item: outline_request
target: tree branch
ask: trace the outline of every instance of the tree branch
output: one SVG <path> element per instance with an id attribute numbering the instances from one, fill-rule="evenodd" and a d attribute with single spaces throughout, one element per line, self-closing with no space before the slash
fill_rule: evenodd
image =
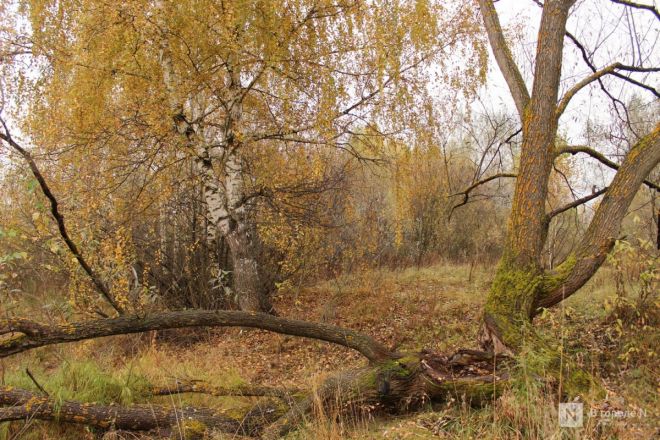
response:
<path id="1" fill-rule="evenodd" d="M 122 307 L 116 302 L 105 283 L 101 279 L 99 275 L 93 270 L 69 235 L 63 216 L 59 210 L 59 205 L 57 200 L 35 162 L 31 154 L 13 139 L 4 120 L 0 117 L 0 123 L 3 125 L 5 133 L 0 133 L 0 138 L 21 155 L 28 164 L 43 193 L 50 202 L 51 213 L 57 224 L 60 235 L 70 251 L 91 280 L 96 288 L 106 300 L 120 316 L 123 312 Z"/>
<path id="2" fill-rule="evenodd" d="M 541 309 L 550 307 L 562 301 L 574 293 L 588 281 L 602 264 L 618 237 L 622 221 L 634 197 L 645 178 L 660 161 L 660 123 L 652 132 L 644 137 L 629 151 L 615 176 L 575 252 L 567 260 L 546 276 L 546 281 L 532 309 L 532 314 L 538 313 Z"/>
<path id="3" fill-rule="evenodd" d="M 605 156 L 599 152 L 591 148 L 584 146 L 568 146 L 558 150 L 557 155 L 565 154 L 566 153 L 574 155 L 579 153 L 583 153 L 587 154 L 610 168 L 615 170 L 619 170 L 620 166 L 616 163 L 612 161 Z M 650 188 L 660 191 L 660 186 L 657 184 L 647 179 L 642 182 Z"/>
<path id="4" fill-rule="evenodd" d="M 604 76 L 609 74 L 625 80 L 637 86 L 650 91 L 660 98 L 660 93 L 654 88 L 617 72 L 619 70 L 634 72 L 659 72 L 660 68 L 648 68 L 623 65 L 622 63 L 616 62 L 602 69 L 594 71 L 591 75 L 578 82 L 570 89 L 564 95 L 558 105 L 556 113 L 558 118 L 562 115 L 570 101 L 581 89 Z"/>
<path id="5" fill-rule="evenodd" d="M 624 75 L 614 70 L 611 74 L 614 76 L 619 78 L 636 86 L 644 89 L 654 94 L 656 98 L 660 98 L 660 92 L 653 87 L 636 80 L 630 77 Z M 629 69 L 626 71 L 638 71 L 642 72 L 645 71 L 652 72 L 656 72 L 660 70 L 660 69 L 649 69 L 647 70 L 633 70 Z"/>
<path id="6" fill-rule="evenodd" d="M 52 326 L 40 325 L 41 333 L 32 335 L 24 334 L 0 342 L 0 358 L 23 352 L 37 347 L 84 340 L 114 335 L 137 333 L 156 330 L 191 327 L 249 327 L 272 331 L 278 333 L 321 340 L 344 346 L 358 351 L 370 361 L 375 362 L 392 358 L 397 355 L 387 350 L 384 346 L 365 334 L 352 330 L 324 323 L 316 323 L 278 317 L 262 313 L 234 311 L 185 310 L 142 316 L 127 316 Z M 10 326 L 7 322 L 0 321 L 0 328 Z"/>
<path id="7" fill-rule="evenodd" d="M 660 13 L 653 5 L 649 5 L 641 4 L 626 0 L 610 0 L 611 2 L 638 9 L 648 10 L 652 12 L 659 21 L 660 19 Z"/>
<path id="8" fill-rule="evenodd" d="M 597 80 L 602 91 L 612 101 L 614 110 L 619 118 L 627 124 L 631 131 L 635 131 L 630 123 L 630 118 L 625 104 L 619 99 L 612 95 L 606 87 L 601 77 L 597 79 Z M 595 73 L 597 70 L 591 61 L 585 47 L 577 39 L 574 35 L 567 31 L 565 34 L 579 50 L 586 65 Z M 627 117 L 624 119 L 619 112 L 619 108 L 617 105 L 621 106 Z"/>
<path id="9" fill-rule="evenodd" d="M 600 196 L 606 192 L 608 188 L 606 187 L 587 196 L 577 199 L 572 202 L 567 204 L 548 213 L 546 217 L 546 222 L 548 222 L 554 217 L 564 212 L 586 203 Z"/>
<path id="10" fill-rule="evenodd" d="M 462 202 L 452 208 L 449 215 L 449 219 L 451 217 L 455 209 L 456 209 L 467 204 L 469 200 L 469 195 L 471 191 L 484 184 L 496 179 L 501 178 L 516 178 L 518 174 L 510 173 L 499 173 L 480 180 L 476 182 L 471 185 L 465 190 L 451 195 L 450 197 L 452 197 L 460 195 L 464 195 Z"/>
<path id="11" fill-rule="evenodd" d="M 492 50 L 499 67 L 506 81 L 516 106 L 520 118 L 523 119 L 525 109 L 530 100 L 530 96 L 522 76 L 506 41 L 492 0 L 479 0 L 479 5 Z"/>

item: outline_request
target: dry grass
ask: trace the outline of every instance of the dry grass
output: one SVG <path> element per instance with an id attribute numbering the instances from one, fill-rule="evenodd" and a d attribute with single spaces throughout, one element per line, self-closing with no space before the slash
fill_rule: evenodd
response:
<path id="1" fill-rule="evenodd" d="M 231 386 L 246 383 L 314 388 L 328 373 L 363 365 L 363 359 L 352 351 L 326 343 L 272 334 L 255 330 L 228 329 L 167 332 L 159 335 L 123 336 L 62 346 L 47 347 L 2 362 L 2 382 L 33 388 L 24 371 L 28 366 L 45 388 L 62 399 L 72 398 L 91 401 L 150 402 L 175 406 L 191 404 L 221 407 L 230 415 L 240 414 L 255 402 L 254 398 L 221 398 L 202 395 L 185 395 L 147 399 L 139 394 L 140 387 L 147 383 L 165 386 L 177 379 L 200 380 L 219 386 Z M 530 385 L 515 386 L 490 405 L 480 410 L 470 408 L 460 402 L 452 402 L 403 417 L 375 418 L 342 414 L 339 409 L 318 409 L 302 429 L 289 435 L 289 439 L 439 439 L 484 438 L 488 439 L 641 438 L 652 435 L 657 416 L 657 379 L 652 376 L 657 366 L 635 365 L 635 374 L 610 374 L 605 365 L 612 360 L 602 347 L 603 318 L 608 312 L 602 304 L 613 295 L 610 271 L 603 270 L 579 294 L 567 301 L 562 310 L 553 311 L 539 320 L 549 336 L 566 341 L 566 355 L 601 378 L 609 396 L 590 403 L 622 408 L 641 407 L 649 411 L 648 419 L 597 427 L 592 418 L 582 430 L 559 429 L 557 422 L 556 397 Z M 446 352 L 462 347 L 474 347 L 480 312 L 492 274 L 492 267 L 452 265 L 438 265 L 433 267 L 395 271 L 380 270 L 346 276 L 293 292 L 281 292 L 275 304 L 282 315 L 343 325 L 369 333 L 390 346 L 406 350 L 425 348 Z M 16 437 L 19 426 L 0 428 L 0 439 L 24 439 L 95 438 L 95 434 L 81 427 L 59 427 L 51 423 L 33 423 Z"/>

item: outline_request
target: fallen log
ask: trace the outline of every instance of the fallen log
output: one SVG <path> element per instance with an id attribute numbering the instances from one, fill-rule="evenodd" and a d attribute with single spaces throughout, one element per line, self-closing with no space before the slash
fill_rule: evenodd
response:
<path id="1" fill-rule="evenodd" d="M 301 424 L 309 414 L 320 407 L 326 412 L 328 407 L 334 407 L 330 413 L 347 413 L 370 416 L 379 413 L 403 413 L 417 409 L 430 402 L 445 402 L 451 399 L 474 406 L 480 406 L 492 400 L 508 382 L 508 375 L 505 369 L 494 371 L 492 354 L 489 359 L 482 353 L 470 350 L 470 354 L 481 359 L 469 365 L 454 363 L 455 356 L 447 356 L 425 351 L 418 353 L 407 353 L 398 358 L 361 368 L 341 373 L 328 379 L 312 394 L 292 407 L 288 412 L 272 424 L 266 427 L 262 435 L 262 439 L 271 440 L 280 438 Z"/>
<path id="2" fill-rule="evenodd" d="M 106 336 L 172 328 L 203 326 L 238 326 L 258 328 L 284 334 L 318 339 L 351 348 L 359 352 L 369 360 L 369 365 L 330 377 L 314 394 L 297 395 L 295 399 L 285 398 L 288 407 L 279 411 L 259 405 L 241 421 L 225 418 L 212 410 L 195 408 L 174 410 L 160 407 L 155 416 L 152 407 L 133 407 L 101 406 L 68 402 L 59 420 L 90 424 L 94 426 L 128 429 L 148 429 L 159 424 L 171 424 L 189 417 L 203 424 L 217 425 L 224 431 L 236 429 L 236 423 L 240 423 L 241 434 L 257 434 L 270 439 L 278 438 L 295 428 L 319 405 L 325 406 L 339 405 L 338 411 L 408 411 L 431 401 L 438 402 L 455 399 L 478 405 L 494 397 L 508 379 L 499 356 L 496 363 L 493 353 L 470 350 L 462 350 L 450 356 L 424 351 L 413 353 L 398 353 L 387 350 L 383 345 L 366 335 L 356 331 L 327 324 L 288 319 L 260 313 L 229 311 L 188 310 L 144 316 L 124 316 L 63 325 L 48 326 L 23 319 L 0 320 L 0 335 L 5 334 L 5 340 L 0 340 L 0 358 L 43 346 Z M 232 390 L 210 388 L 191 384 L 150 390 L 153 394 L 163 395 L 184 392 L 226 393 Z M 243 391 L 254 395 L 284 397 L 283 393 L 256 387 L 248 387 Z M 46 405 L 44 410 L 31 408 L 34 418 L 54 419 L 54 409 Z M 6 418 L 11 412 L 25 415 L 30 411 L 26 408 L 7 411 Z M 48 397 L 39 397 L 40 402 L 49 403 Z M 14 405 L 26 405 L 25 402 L 9 402 Z"/>
<path id="3" fill-rule="evenodd" d="M 164 396 L 177 394 L 190 393 L 205 394 L 213 396 L 258 397 L 276 397 L 286 401 L 290 400 L 302 392 L 297 389 L 284 389 L 253 385 L 241 385 L 234 387 L 220 387 L 201 382 L 181 382 L 177 381 L 175 384 L 150 388 L 143 394 L 151 396 Z"/>
<path id="4" fill-rule="evenodd" d="M 22 318 L 13 318 L 0 320 L 0 335 L 11 335 L 0 342 L 0 358 L 6 357 L 39 347 L 115 335 L 137 333 L 156 330 L 191 327 L 248 327 L 262 329 L 284 334 L 321 340 L 341 345 L 358 351 L 370 361 L 375 362 L 391 358 L 393 353 L 369 336 L 356 331 L 324 323 L 318 323 L 277 317 L 263 313 L 235 311 L 184 310 L 141 316 L 125 316 L 59 325 L 45 325 Z"/>
<path id="5" fill-rule="evenodd" d="M 47 396 L 43 396 L 18 388 L 3 386 L 0 390 L 0 405 L 7 406 L 0 408 L 0 422 L 24 420 L 54 420 L 65 423 L 81 424 L 104 429 L 112 429 L 136 431 L 147 431 L 159 428 L 188 429 L 212 429 L 228 433 L 246 435 L 254 427 L 250 420 L 236 420 L 224 415 L 213 409 L 197 407 L 174 408 L 157 405 L 134 405 L 130 406 L 108 405 L 70 401 L 61 402 Z"/>

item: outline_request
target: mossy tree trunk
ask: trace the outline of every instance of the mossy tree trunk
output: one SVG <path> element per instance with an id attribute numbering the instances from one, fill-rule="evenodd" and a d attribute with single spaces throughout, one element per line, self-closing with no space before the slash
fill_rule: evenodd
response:
<path id="1" fill-rule="evenodd" d="M 548 185 L 553 159 L 558 120 L 555 113 L 561 69 L 563 40 L 568 12 L 573 0 L 551 0 L 546 2 L 539 32 L 537 52 L 544 55 L 537 59 L 534 75 L 534 87 L 530 95 L 503 36 L 492 0 L 479 0 L 484 21 L 497 60 L 514 97 L 522 124 L 523 136 L 519 168 L 508 226 L 508 233 L 504 251 L 489 293 L 484 313 L 484 341 L 498 352 L 518 351 L 540 286 L 541 268 L 541 255 L 546 237 L 545 214 Z"/>

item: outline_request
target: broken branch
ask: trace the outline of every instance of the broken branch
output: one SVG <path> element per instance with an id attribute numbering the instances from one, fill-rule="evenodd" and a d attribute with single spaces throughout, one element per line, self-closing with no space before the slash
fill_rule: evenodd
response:
<path id="1" fill-rule="evenodd" d="M 13 139 L 4 120 L 0 117 L 0 123 L 3 125 L 5 133 L 0 133 L 0 138 L 21 155 L 28 164 L 43 193 L 50 202 L 51 213 L 57 224 L 60 235 L 70 251 L 87 274 L 96 288 L 117 313 L 121 315 L 123 311 L 120 305 L 116 302 L 105 283 L 89 264 L 69 235 L 63 216 L 59 210 L 59 204 L 29 151 L 24 148 Z"/>

